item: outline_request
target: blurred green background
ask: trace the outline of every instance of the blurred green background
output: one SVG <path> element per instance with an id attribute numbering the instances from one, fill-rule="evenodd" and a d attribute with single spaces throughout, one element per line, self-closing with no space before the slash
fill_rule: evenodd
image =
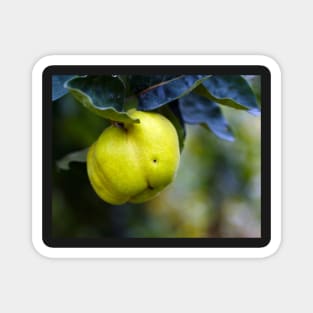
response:
<path id="1" fill-rule="evenodd" d="M 261 185 L 260 176 L 261 162 L 260 139 L 260 117 L 253 116 L 246 112 L 224 107 L 222 109 L 232 128 L 236 138 L 234 142 L 223 141 L 201 126 L 186 126 L 187 135 L 178 173 L 174 183 L 153 200 L 142 204 L 129 204 L 114 206 L 102 201 L 92 189 L 87 176 L 86 163 L 72 163 L 69 171 L 58 169 L 56 162 L 69 153 L 90 146 L 108 124 L 105 120 L 94 115 L 73 99 L 69 94 L 53 103 L 53 198 L 52 208 L 53 222 L 52 229 L 55 238 L 133 237 L 260 237 L 261 224 L 260 219 L 260 201 Z"/>

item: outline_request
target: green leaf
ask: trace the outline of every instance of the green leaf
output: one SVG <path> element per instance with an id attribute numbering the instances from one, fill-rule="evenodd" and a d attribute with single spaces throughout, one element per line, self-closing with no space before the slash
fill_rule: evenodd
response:
<path id="1" fill-rule="evenodd" d="M 145 111 L 149 111 L 160 107 L 166 104 L 182 97 L 190 92 L 199 85 L 210 76 L 206 75 L 182 75 L 171 80 L 163 82 L 157 85 L 155 85 L 143 91 L 138 95 L 139 99 L 139 109 Z"/>
<path id="2" fill-rule="evenodd" d="M 74 97 L 88 109 L 99 116 L 114 121 L 125 123 L 139 123 L 139 119 L 133 119 L 123 110 L 123 106 L 125 94 L 125 89 L 123 81 L 117 76 L 113 75 L 111 76 L 94 76 L 78 77 L 66 82 L 65 86 Z"/>
<path id="3" fill-rule="evenodd" d="M 69 92 L 68 91 L 64 86 L 64 83 L 74 77 L 74 75 L 52 75 L 52 101 L 54 101 L 60 98 Z"/>
<path id="4" fill-rule="evenodd" d="M 157 112 L 163 115 L 171 121 L 175 128 L 176 129 L 179 141 L 180 148 L 180 152 L 182 152 L 186 135 L 185 125 L 178 104 L 178 100 L 174 100 L 176 101 L 170 103 L 167 105 L 161 107 L 161 108 L 157 109 Z"/>
<path id="5" fill-rule="evenodd" d="M 126 111 L 127 109 L 127 111 L 131 109 L 137 109 L 138 105 L 138 99 L 136 95 L 131 95 L 133 96 L 128 96 L 130 97 L 125 98 L 124 107 Z"/>
<path id="6" fill-rule="evenodd" d="M 179 75 L 130 75 L 127 77 L 128 81 L 131 91 L 136 94 L 139 92 L 144 90 L 150 87 L 172 79 L 178 76 Z"/>
<path id="7" fill-rule="evenodd" d="M 85 149 L 73 152 L 68 154 L 58 161 L 57 162 L 57 167 L 60 169 L 65 170 L 69 170 L 70 168 L 70 163 L 73 162 L 86 162 L 87 156 L 87 155 L 89 148 L 85 148 Z"/>
<path id="8" fill-rule="evenodd" d="M 260 105 L 261 101 L 261 76 L 259 75 L 243 75 L 244 79 L 247 81 L 256 97 L 258 105 Z"/>
<path id="9" fill-rule="evenodd" d="M 202 85 L 206 88 L 199 87 L 196 92 L 201 95 L 211 100 L 220 104 L 232 107 L 236 109 L 244 110 L 248 110 L 250 114 L 258 115 L 260 114 L 260 110 L 257 104 L 257 101 L 252 89 L 246 80 L 242 76 L 238 75 L 222 75 L 220 76 L 211 76 L 208 80 L 203 81 Z"/>
<path id="10" fill-rule="evenodd" d="M 180 107 L 184 121 L 189 124 L 200 124 L 211 130 L 215 135 L 222 139 L 229 141 L 234 141 L 234 137 L 230 127 L 227 121 L 224 117 L 221 109 L 218 104 L 204 97 L 193 92 L 188 95 L 180 99 L 179 102 Z"/>

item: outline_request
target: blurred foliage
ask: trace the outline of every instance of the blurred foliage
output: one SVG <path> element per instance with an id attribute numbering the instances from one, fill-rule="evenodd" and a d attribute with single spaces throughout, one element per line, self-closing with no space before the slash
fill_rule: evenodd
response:
<path id="1" fill-rule="evenodd" d="M 260 163 L 260 118 L 249 115 L 246 111 L 239 111 L 226 106 L 220 108 L 232 127 L 236 140 L 232 142 L 220 140 L 199 125 L 186 125 L 186 139 L 177 176 L 174 183 L 153 200 L 142 204 L 127 204 L 119 206 L 110 205 L 97 197 L 88 180 L 85 163 L 71 163 L 69 171 L 63 171 L 57 167 L 57 161 L 65 155 L 73 151 L 83 149 L 91 145 L 109 123 L 86 109 L 68 94 L 54 101 L 53 109 L 53 236 L 71 238 L 78 237 L 260 237 Z M 252 76 L 246 77 L 256 94 L 259 103 L 259 79 Z"/>

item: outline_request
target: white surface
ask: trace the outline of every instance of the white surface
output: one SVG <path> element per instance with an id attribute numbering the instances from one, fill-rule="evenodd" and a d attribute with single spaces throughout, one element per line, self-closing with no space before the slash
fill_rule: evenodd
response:
<path id="1" fill-rule="evenodd" d="M 138 312 L 257 312 L 310 312 L 313 308 L 311 297 L 312 265 L 313 261 L 311 232 L 313 216 L 312 201 L 312 145 L 311 135 L 313 131 L 312 114 L 312 56 L 311 31 L 313 27 L 311 2 L 307 1 L 264 1 L 260 2 L 242 1 L 159 1 L 148 5 L 146 1 L 59 1 L 50 2 L 38 1 L 12 1 L 1 1 L 0 7 L 1 57 L 0 61 L 1 77 L 1 152 L 0 242 L 1 246 L 0 289 L 1 295 L 0 308 L 1 312 Z M 31 152 L 31 67 L 42 56 L 56 53 L 138 53 L 239 54 L 243 53 L 270 55 L 280 63 L 283 74 L 283 127 L 284 133 L 283 162 L 284 178 L 283 243 L 278 253 L 268 259 L 256 260 L 50 260 L 37 255 L 31 244 Z"/>
<path id="2" fill-rule="evenodd" d="M 118 257 L 129 258 L 143 257 L 148 258 L 160 258 L 164 257 L 179 258 L 206 258 L 211 257 L 220 258 L 266 257 L 276 252 L 281 242 L 281 72 L 277 63 L 269 57 L 252 55 L 243 55 L 239 56 L 229 55 L 212 55 L 208 56 L 200 55 L 190 55 L 186 56 L 178 55 L 126 55 L 122 56 L 110 55 L 78 55 L 51 55 L 42 58 L 35 65 L 32 71 L 32 241 L 37 251 L 43 256 L 59 258 L 64 257 L 114 258 Z M 42 159 L 42 79 L 45 69 L 53 65 L 257 65 L 264 66 L 271 72 L 271 101 L 276 104 L 271 111 L 271 138 L 272 144 L 271 153 L 271 240 L 264 248 L 177 248 L 173 249 L 163 248 L 138 248 L 134 249 L 124 248 L 52 248 L 44 244 L 42 237 Z"/>

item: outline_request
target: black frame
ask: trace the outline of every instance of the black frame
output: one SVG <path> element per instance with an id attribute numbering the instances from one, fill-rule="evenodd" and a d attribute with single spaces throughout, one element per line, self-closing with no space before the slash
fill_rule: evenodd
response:
<path id="1" fill-rule="evenodd" d="M 43 72 L 42 80 L 43 144 L 43 173 L 42 230 L 42 240 L 48 247 L 66 247 L 71 248 L 78 247 L 85 248 L 96 247 L 100 248 L 111 247 L 160 247 L 177 248 L 204 247 L 236 248 L 243 247 L 259 248 L 267 246 L 271 239 L 271 76 L 270 72 L 266 67 L 257 65 L 187 65 L 176 66 L 136 65 L 117 65 L 111 66 L 101 65 L 97 66 L 81 65 L 64 66 L 54 65 L 46 68 Z M 255 238 L 52 238 L 52 231 L 52 118 L 52 75 L 63 75 L 61 74 L 85 75 L 137 74 L 142 75 L 165 74 L 202 74 L 225 75 L 261 75 L 261 80 L 261 203 L 261 237 Z"/>

